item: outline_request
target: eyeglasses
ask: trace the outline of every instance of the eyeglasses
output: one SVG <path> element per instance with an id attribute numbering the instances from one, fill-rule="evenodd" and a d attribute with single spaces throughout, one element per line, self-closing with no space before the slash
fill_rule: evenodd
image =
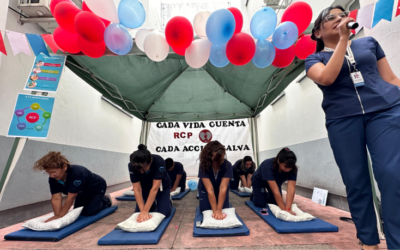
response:
<path id="1" fill-rule="evenodd" d="M 336 20 L 339 15 L 340 18 L 344 18 L 349 16 L 349 12 L 347 11 L 342 12 L 337 14 L 332 14 L 328 15 L 324 18 L 325 22 L 330 22 Z"/>

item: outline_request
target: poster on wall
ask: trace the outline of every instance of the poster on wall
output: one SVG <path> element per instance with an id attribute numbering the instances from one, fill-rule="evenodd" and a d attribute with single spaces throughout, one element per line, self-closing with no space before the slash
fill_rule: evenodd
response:
<path id="1" fill-rule="evenodd" d="M 7 136 L 10 137 L 18 137 L 33 138 L 46 139 L 48 135 L 53 109 L 55 98 L 51 97 L 37 96 L 33 95 L 19 94 L 18 95 L 16 103 Z"/>
<path id="2" fill-rule="evenodd" d="M 63 70 L 65 63 L 66 56 L 54 56 L 48 57 L 41 53 L 40 55 L 35 58 L 32 69 L 28 77 L 24 90 L 36 91 L 47 92 L 56 92 L 58 88 L 59 83 Z"/>
<path id="3" fill-rule="evenodd" d="M 225 146 L 227 154 L 227 158 L 233 165 L 237 160 L 242 158 L 247 155 L 253 157 L 253 151 L 251 139 L 251 130 L 247 119 L 242 119 L 238 120 L 216 121 L 188 122 L 159 122 L 151 124 L 148 140 L 148 148 L 152 154 L 157 154 L 164 158 L 172 158 L 174 161 L 182 163 L 188 176 L 198 176 L 199 161 L 198 160 L 201 149 L 209 142 L 213 140 L 217 140 Z"/>

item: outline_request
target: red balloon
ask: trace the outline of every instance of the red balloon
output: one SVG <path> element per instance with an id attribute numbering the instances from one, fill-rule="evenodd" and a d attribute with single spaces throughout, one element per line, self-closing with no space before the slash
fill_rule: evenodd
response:
<path id="1" fill-rule="evenodd" d="M 243 17 L 239 9 L 232 7 L 228 8 L 228 9 L 233 15 L 235 19 L 235 29 L 234 34 L 241 32 L 243 25 Z"/>
<path id="2" fill-rule="evenodd" d="M 99 17 L 94 14 L 90 12 L 84 11 L 83 11 L 76 15 L 75 20 L 75 28 L 79 36 L 80 36 L 86 40 L 91 43 L 99 43 L 105 40 L 104 39 L 105 26 L 104 24 Z"/>
<path id="3" fill-rule="evenodd" d="M 226 54 L 228 59 L 231 63 L 235 65 L 240 66 L 244 65 L 251 61 L 254 55 L 256 50 L 256 46 L 254 41 L 253 39 L 249 34 L 240 32 L 238 33 L 233 35 L 231 39 L 228 42 L 226 48 Z"/>
<path id="4" fill-rule="evenodd" d="M 54 15 L 54 10 L 57 4 L 61 2 L 71 2 L 71 0 L 51 0 L 50 5 L 50 9 L 52 14 Z"/>
<path id="5" fill-rule="evenodd" d="M 178 17 L 173 17 L 167 24 L 165 29 L 165 33 L 166 39 L 169 45 L 174 48 L 180 50 L 182 50 L 188 48 L 191 44 L 193 40 L 194 32 L 193 33 L 193 28 L 189 20 L 184 17 L 180 16 L 176 16 Z"/>
<path id="6" fill-rule="evenodd" d="M 54 16 L 57 22 L 61 28 L 68 32 L 73 33 L 77 33 L 75 28 L 74 21 L 75 18 L 77 14 L 82 11 L 73 3 L 71 2 L 62 2 L 56 5 L 54 12 Z"/>
<path id="7" fill-rule="evenodd" d="M 94 44 L 89 42 L 83 38 L 79 36 L 78 39 L 78 45 L 82 52 L 86 55 L 93 58 L 98 58 L 104 55 L 106 49 L 106 45 L 104 41 L 99 43 Z"/>
<path id="8" fill-rule="evenodd" d="M 311 6 L 310 5 L 306 3 L 301 1 L 297 1 L 297 2 L 292 3 L 285 11 L 282 16 L 281 23 L 288 21 L 295 23 L 298 29 L 298 33 L 300 34 L 304 32 L 310 24 L 312 19 L 312 15 L 313 15 Z"/>
<path id="9" fill-rule="evenodd" d="M 276 54 L 274 61 L 272 63 L 273 66 L 277 68 L 284 68 L 290 65 L 293 61 L 295 57 L 295 46 L 293 45 L 287 49 L 283 50 L 282 50 L 275 48 Z"/>
<path id="10" fill-rule="evenodd" d="M 78 38 L 77 34 L 70 33 L 64 30 L 60 27 L 57 27 L 54 32 L 53 34 L 54 40 L 56 43 L 61 49 L 70 53 L 78 53 L 81 51 L 79 47 L 77 42 Z"/>
<path id="11" fill-rule="evenodd" d="M 93 13 L 86 4 L 84 1 L 82 4 L 82 11 L 88 11 L 92 13 Z M 111 22 L 107 20 L 100 17 L 100 18 L 103 22 L 106 28 L 109 24 L 110 25 Z M 53 1 L 55 0 L 51 0 Z"/>
<path id="12" fill-rule="evenodd" d="M 305 35 L 299 39 L 295 46 L 295 53 L 298 58 L 302 60 L 304 60 L 310 55 L 314 53 L 315 53 L 316 49 L 316 41 L 315 41 L 311 39 L 311 35 Z"/>
<path id="13" fill-rule="evenodd" d="M 176 54 L 183 56 L 185 56 L 186 47 L 185 49 L 183 49 L 171 47 Z"/>

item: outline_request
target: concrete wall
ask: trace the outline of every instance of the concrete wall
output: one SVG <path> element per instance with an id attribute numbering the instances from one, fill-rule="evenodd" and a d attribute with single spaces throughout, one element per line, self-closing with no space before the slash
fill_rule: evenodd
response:
<path id="1" fill-rule="evenodd" d="M 141 120 L 128 116 L 101 99 L 101 94 L 88 85 L 67 68 L 65 68 L 57 94 L 53 95 L 56 99 L 51 122 L 51 126 L 47 140 L 28 140 L 7 187 L 3 199 L 0 204 L 0 211 L 16 207 L 48 200 L 50 196 L 46 175 L 32 172 L 31 168 L 34 162 L 49 151 L 54 150 L 61 151 L 71 162 L 85 166 L 94 172 L 104 177 L 110 186 L 129 181 L 127 170 L 127 164 L 129 160 L 129 154 L 138 147 L 141 125 Z M 9 55 L 1 57 L 0 76 L 0 174 L 3 170 L 13 143 L 13 138 L 6 138 L 16 99 L 18 93 L 24 93 L 23 88 L 33 63 L 34 56 L 29 57 L 24 54 L 14 55 L 5 36 L 6 49 Z M 12 11 L 8 11 L 6 29 L 22 33 L 26 32 L 40 34 L 44 31 L 35 24 L 18 24 L 19 15 Z M 16 9 L 17 0 L 10 0 L 10 6 Z M 2 10 L 3 0 L 0 9 Z"/>

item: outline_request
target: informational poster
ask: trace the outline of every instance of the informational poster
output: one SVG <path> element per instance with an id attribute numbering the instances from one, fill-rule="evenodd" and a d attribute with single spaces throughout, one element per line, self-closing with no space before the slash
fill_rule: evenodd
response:
<path id="1" fill-rule="evenodd" d="M 314 187 L 314 189 L 312 197 L 312 201 L 321 205 L 326 206 L 327 198 L 328 194 L 328 190 L 326 190 Z"/>
<path id="2" fill-rule="evenodd" d="M 46 139 L 48 135 L 53 109 L 55 98 L 51 97 L 37 96 L 33 95 L 19 94 L 18 95 L 16 103 L 7 136 L 12 137 L 18 137 L 37 138 Z"/>
<path id="3" fill-rule="evenodd" d="M 59 83 L 63 70 L 65 63 L 66 56 L 54 56 L 48 57 L 43 54 L 41 54 L 35 58 L 33 66 L 31 71 L 28 77 L 24 90 L 36 91 L 45 92 L 56 92 L 58 88 Z"/>
<path id="4" fill-rule="evenodd" d="M 152 154 L 157 154 L 164 158 L 172 158 L 174 161 L 182 163 L 188 176 L 197 176 L 199 163 L 198 159 L 201 151 L 207 143 L 213 140 L 218 140 L 221 144 L 225 146 L 228 160 L 233 164 L 239 159 L 243 159 L 244 155 L 253 157 L 253 153 L 250 127 L 247 119 L 240 120 L 211 121 L 193 122 L 160 122 L 151 124 L 148 141 L 148 148 Z"/>

